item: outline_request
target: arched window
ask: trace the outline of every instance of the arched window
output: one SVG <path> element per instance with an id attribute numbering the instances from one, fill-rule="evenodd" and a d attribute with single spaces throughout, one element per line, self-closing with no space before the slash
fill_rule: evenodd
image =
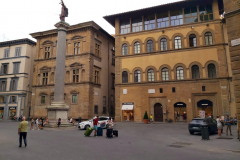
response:
<path id="1" fill-rule="evenodd" d="M 123 44 L 122 47 L 122 55 L 127 55 L 128 53 L 128 48 L 127 44 Z"/>
<path id="2" fill-rule="evenodd" d="M 178 36 L 174 38 L 175 45 L 175 49 L 181 49 L 182 47 L 181 41 L 181 37 L 179 36 Z"/>
<path id="3" fill-rule="evenodd" d="M 136 54 L 140 53 L 140 43 L 139 42 L 135 42 L 134 45 L 134 53 Z"/>
<path id="4" fill-rule="evenodd" d="M 191 34 L 189 37 L 189 46 L 192 47 L 196 47 L 197 46 L 197 42 L 196 35 L 195 34 Z"/>
<path id="5" fill-rule="evenodd" d="M 178 68 L 177 66 L 177 80 L 183 80 L 184 78 L 184 72 L 183 67 L 179 66 Z"/>
<path id="6" fill-rule="evenodd" d="M 211 78 L 215 78 L 216 76 L 216 68 L 214 64 L 209 64 L 208 67 L 208 77 Z"/>
<path id="7" fill-rule="evenodd" d="M 169 80 L 169 73 L 168 68 L 163 68 L 162 71 L 162 80 L 165 81 Z"/>
<path id="8" fill-rule="evenodd" d="M 162 38 L 161 41 L 161 51 L 167 50 L 167 40 L 164 38 Z"/>
<path id="9" fill-rule="evenodd" d="M 134 82 L 141 82 L 141 72 L 138 70 L 137 69 L 134 73 Z"/>
<path id="10" fill-rule="evenodd" d="M 193 65 L 192 68 L 192 79 L 200 78 L 199 70 L 199 66 L 197 65 Z"/>
<path id="11" fill-rule="evenodd" d="M 154 70 L 153 69 L 149 69 L 148 72 L 148 81 L 154 81 Z"/>
<path id="12" fill-rule="evenodd" d="M 122 83 L 128 83 L 128 72 L 127 71 L 123 71 L 122 74 Z"/>
<path id="13" fill-rule="evenodd" d="M 153 42 L 154 41 L 151 40 L 147 41 L 147 52 L 153 52 Z"/>
<path id="14" fill-rule="evenodd" d="M 213 43 L 212 33 L 210 32 L 206 32 L 205 35 L 205 45 L 212 45 Z"/>

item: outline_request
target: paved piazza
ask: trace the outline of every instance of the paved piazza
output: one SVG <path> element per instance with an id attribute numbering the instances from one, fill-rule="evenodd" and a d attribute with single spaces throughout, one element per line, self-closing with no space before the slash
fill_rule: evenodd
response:
<path id="1" fill-rule="evenodd" d="M 197 160 L 216 160 L 239 160 L 240 154 L 240 144 L 236 136 L 236 126 L 233 126 L 233 139 L 215 139 L 219 136 L 216 134 L 211 136 L 209 141 L 202 141 L 200 135 L 189 135 L 187 128 L 187 124 L 182 124 L 178 123 L 174 124 L 159 123 L 146 125 L 141 123 L 136 123 L 132 122 L 128 123 L 117 123 L 116 129 L 119 131 L 119 138 L 108 139 L 104 137 L 84 137 L 84 131 L 80 130 L 75 127 L 55 129 L 34 130 L 28 132 L 28 146 L 20 148 L 18 147 L 17 122 L 2 122 L 0 125 L 0 160 L 12 160 L 16 159 L 27 160 L 70 160 L 74 159 L 87 160 L 110 160 L 120 160 L 124 159 L 129 160 L 137 160 L 141 159 L 146 160 L 153 160 L 157 159 L 166 160 L 188 160 L 192 159 Z"/>

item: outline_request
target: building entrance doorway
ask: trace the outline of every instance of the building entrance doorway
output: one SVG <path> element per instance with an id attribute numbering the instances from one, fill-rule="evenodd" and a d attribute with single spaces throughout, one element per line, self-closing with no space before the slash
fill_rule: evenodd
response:
<path id="1" fill-rule="evenodd" d="M 154 115 L 155 121 L 162 122 L 163 122 L 163 107 L 160 103 L 156 103 L 154 106 Z"/>
<path id="2" fill-rule="evenodd" d="M 2 119 L 4 111 L 4 107 L 0 107 L 0 119 Z"/>
<path id="3" fill-rule="evenodd" d="M 174 116 L 175 122 L 179 122 L 186 121 L 187 119 L 187 107 L 185 103 L 181 102 L 178 102 L 174 104 Z"/>
<path id="4" fill-rule="evenodd" d="M 207 100 L 199 100 L 201 101 L 197 102 L 197 109 L 198 117 L 202 117 L 203 118 L 208 117 L 212 117 L 213 119 L 213 103 L 211 101 Z"/>

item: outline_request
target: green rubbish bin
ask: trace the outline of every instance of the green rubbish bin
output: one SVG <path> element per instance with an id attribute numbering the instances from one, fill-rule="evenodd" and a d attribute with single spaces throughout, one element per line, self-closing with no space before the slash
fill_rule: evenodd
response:
<path id="1" fill-rule="evenodd" d="M 208 126 L 207 125 L 203 125 L 199 128 L 201 129 L 202 140 L 211 140 L 209 139 L 209 135 Z"/>

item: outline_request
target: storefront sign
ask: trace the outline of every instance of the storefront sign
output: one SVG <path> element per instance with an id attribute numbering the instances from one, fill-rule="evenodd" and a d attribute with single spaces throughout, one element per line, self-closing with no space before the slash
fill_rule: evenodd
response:
<path id="1" fill-rule="evenodd" d="M 4 110 L 4 107 L 0 107 L 0 110 Z"/>
<path id="2" fill-rule="evenodd" d="M 127 89 L 123 89 L 123 94 L 127 94 Z"/>
<path id="3" fill-rule="evenodd" d="M 197 107 L 213 107 L 213 103 L 211 101 L 207 100 L 202 100 L 198 102 L 197 103 Z"/>
<path id="4" fill-rule="evenodd" d="M 134 103 L 122 103 L 122 105 L 134 105 Z"/>
<path id="5" fill-rule="evenodd" d="M 199 111 L 199 115 L 201 118 L 205 118 L 205 111 L 201 110 Z"/>
<path id="6" fill-rule="evenodd" d="M 16 107 L 9 107 L 9 110 L 16 110 Z"/>
<path id="7" fill-rule="evenodd" d="M 148 93 L 155 93 L 155 89 L 148 89 Z"/>
<path id="8" fill-rule="evenodd" d="M 178 108 L 186 107 L 186 104 L 182 102 L 177 102 L 179 103 L 175 103 L 174 106 L 175 107 L 180 107 Z"/>
<path id="9" fill-rule="evenodd" d="M 231 46 L 235 46 L 240 45 L 240 38 L 236 39 L 231 41 Z"/>

